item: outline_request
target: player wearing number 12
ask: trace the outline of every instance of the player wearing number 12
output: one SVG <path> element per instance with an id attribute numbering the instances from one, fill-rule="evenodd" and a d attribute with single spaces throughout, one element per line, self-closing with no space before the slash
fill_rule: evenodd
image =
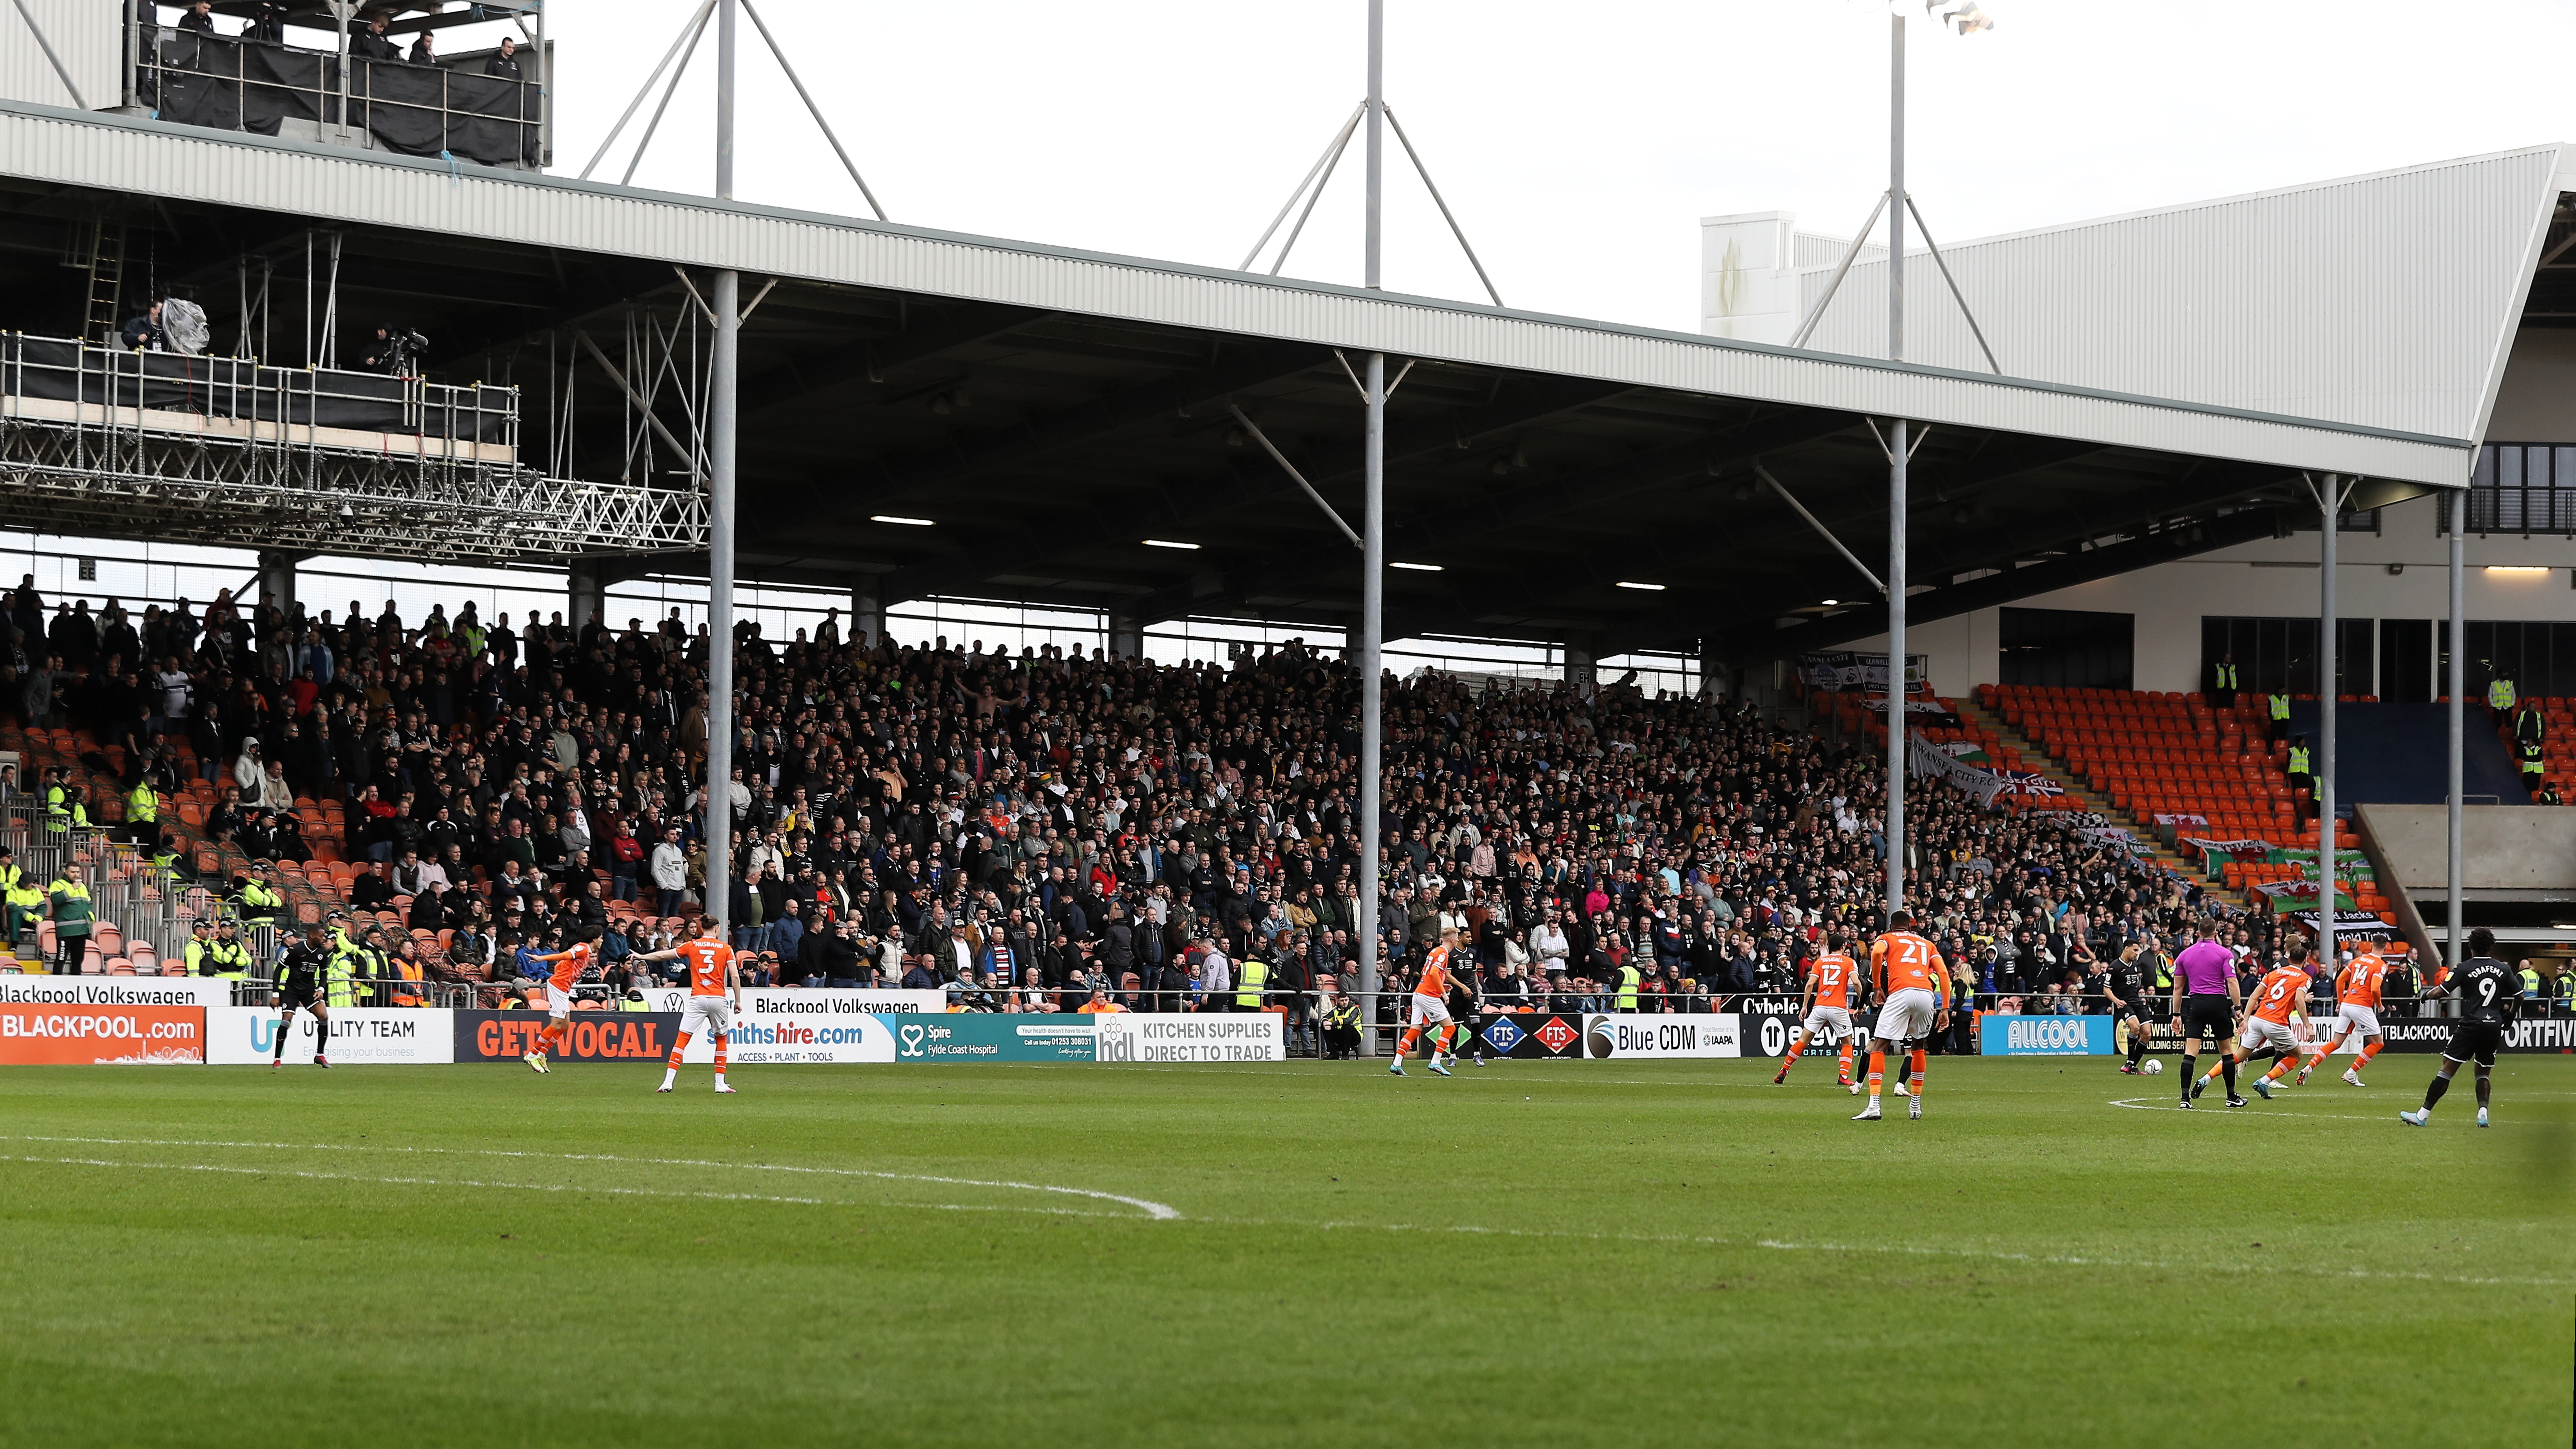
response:
<path id="1" fill-rule="evenodd" d="M 1827 951 L 1815 958 L 1808 975 L 1802 1002 L 1805 1017 L 1788 1042 L 1785 1060 L 1772 1081 L 1782 1085 L 1806 1045 L 1821 1035 L 1840 1044 L 1840 1068 L 1837 1086 L 1852 1086 L 1853 1038 L 1849 1007 L 1851 986 L 1858 964 L 1846 952 L 1847 939 L 1834 934 L 1827 939 Z"/>
<path id="2" fill-rule="evenodd" d="M 666 1065 L 666 1075 L 657 1092 L 673 1091 L 686 1048 L 701 1027 L 710 1034 L 714 1047 L 714 1090 L 722 1094 L 736 1091 L 726 1081 L 727 1052 L 731 1012 L 737 1009 L 740 980 L 733 950 L 723 942 L 721 923 L 711 915 L 700 915 L 698 937 L 664 950 L 631 958 L 641 962 L 674 959 L 686 961 L 691 979 L 691 995 L 684 1009 L 681 1027 Z"/>
<path id="3" fill-rule="evenodd" d="M 1900 909 L 1890 915 L 1889 930 L 1872 945 L 1873 978 L 1880 1003 L 1868 1063 L 1868 1104 L 1854 1121 L 1881 1120 L 1880 1095 L 1887 1057 L 1911 1041 L 1909 1118 L 1923 1116 L 1922 1097 L 1927 1053 L 1919 1041 L 1948 1026 L 1950 1002 L 1948 968 L 1931 942 L 1911 931 L 1911 913 Z"/>

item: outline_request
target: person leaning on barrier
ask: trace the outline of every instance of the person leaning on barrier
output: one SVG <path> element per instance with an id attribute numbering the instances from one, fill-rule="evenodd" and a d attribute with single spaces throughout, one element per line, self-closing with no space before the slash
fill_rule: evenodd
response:
<path id="1" fill-rule="evenodd" d="M 250 974 L 253 962 L 248 945 L 240 939 L 237 925 L 230 919 L 220 923 L 207 949 L 207 961 L 211 969 L 201 968 L 201 974 L 234 980 L 245 980 Z"/>
<path id="2" fill-rule="evenodd" d="M 366 30 L 352 37 L 350 43 L 350 51 L 353 57 L 363 60 L 399 62 L 402 58 L 402 51 L 386 32 L 390 14 L 380 12 L 373 17 Z"/>
<path id="3" fill-rule="evenodd" d="M 210 36 L 217 34 L 211 14 L 211 0 L 194 0 L 193 4 L 188 5 L 177 23 L 176 28 L 185 31 L 191 31 Z"/>
<path id="4" fill-rule="evenodd" d="M 523 78 L 521 63 L 515 58 L 516 42 L 515 37 L 503 37 L 496 53 L 486 60 L 483 69 L 484 75 L 520 82 Z"/>
<path id="5" fill-rule="evenodd" d="M 284 909 L 285 899 L 276 886 L 255 874 L 242 876 L 238 896 L 240 913 L 245 920 L 256 921 L 274 920 Z M 267 868 L 273 873 L 276 868 L 272 865 Z"/>
<path id="6" fill-rule="evenodd" d="M 435 66 L 437 62 L 433 37 L 435 32 L 424 30 L 419 33 L 405 58 L 409 64 L 416 66 Z"/>
<path id="7" fill-rule="evenodd" d="M 157 823 L 159 807 L 158 796 L 149 780 L 137 782 L 127 798 L 126 814 L 127 832 L 132 842 L 138 845 L 152 845 L 158 842 L 160 835 Z"/>

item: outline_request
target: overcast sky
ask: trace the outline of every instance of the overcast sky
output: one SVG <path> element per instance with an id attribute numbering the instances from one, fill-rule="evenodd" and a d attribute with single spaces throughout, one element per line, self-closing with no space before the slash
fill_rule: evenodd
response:
<path id="1" fill-rule="evenodd" d="M 1882 0 L 1596 0 L 1579 7 L 1522 0 L 1387 0 L 1387 94 L 1511 306 L 1692 331 L 1696 326 L 1699 216 L 1785 208 L 1814 230 L 1847 233 L 1886 183 L 1888 25 Z M 2270 0 L 2241 4 L 1991 0 L 1996 29 L 1963 39 L 1911 13 L 1911 191 L 1941 241 L 2573 137 L 2547 61 L 2576 49 L 2576 0 L 2485 0 L 2447 5 Z M 1234 267 L 1364 92 L 1364 0 L 1252 4 L 1134 0 L 1075 6 L 1026 0 L 952 0 L 936 5 L 756 0 L 894 220 L 923 226 Z M 558 170 L 576 174 L 695 5 L 693 0 L 570 0 L 549 18 L 560 55 Z M 739 194 L 746 199 L 855 215 L 863 204 L 746 23 Z M 1390 136 L 1387 287 L 1471 298 L 1479 289 Z M 712 32 L 636 183 L 703 193 L 712 188 Z M 1360 147 L 1356 141 L 1286 269 L 1299 276 L 1359 282 Z M 599 174 L 620 175 L 641 116 Z"/>

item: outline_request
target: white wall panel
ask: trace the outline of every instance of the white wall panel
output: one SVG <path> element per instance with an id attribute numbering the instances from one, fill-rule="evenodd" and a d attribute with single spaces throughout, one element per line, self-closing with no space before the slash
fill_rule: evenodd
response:
<path id="1" fill-rule="evenodd" d="M 2449 437 L 2474 437 L 2499 378 L 2542 234 L 2558 195 L 2562 148 L 2549 146 L 1944 246 L 1944 254 L 2007 374 L 2078 386 Z M 1928 252 L 1906 257 L 1907 358 L 1970 371 L 1986 364 Z M 1855 264 L 1809 343 L 1821 350 L 1885 358 L 1887 267 L 1883 257 Z M 1803 277 L 1802 308 L 1814 305 L 1831 273 L 1814 270 Z"/>

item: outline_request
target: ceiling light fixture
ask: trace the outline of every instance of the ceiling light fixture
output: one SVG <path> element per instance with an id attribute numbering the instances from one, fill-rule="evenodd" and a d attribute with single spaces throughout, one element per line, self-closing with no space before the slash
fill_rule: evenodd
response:
<path id="1" fill-rule="evenodd" d="M 2489 574 L 2524 576 L 2544 575 L 2552 571 L 2547 566 L 2516 566 L 2490 565 L 2484 567 L 2483 571 Z"/>
<path id="2" fill-rule="evenodd" d="M 889 515 L 871 515 L 872 521 L 887 524 L 921 527 L 935 526 L 934 521 L 924 518 Z"/>
<path id="3" fill-rule="evenodd" d="M 1833 607 L 1839 605 L 1839 600 L 1831 598 L 1826 598 L 1821 601 L 1822 605 L 1826 607 Z"/>
<path id="4" fill-rule="evenodd" d="M 1646 591 L 1662 591 L 1666 589 L 1666 584 L 1632 581 L 1618 581 L 1616 586 L 1626 589 Z"/>
<path id="5" fill-rule="evenodd" d="M 1394 561 L 1389 565 L 1394 568 L 1413 571 L 1432 572 L 1443 572 L 1444 566 L 1426 563 L 1398 561 Z"/>
<path id="6" fill-rule="evenodd" d="M 1202 547 L 1199 543 L 1148 538 L 1141 541 L 1147 546 L 1168 549 L 1191 551 L 1197 551 Z"/>

